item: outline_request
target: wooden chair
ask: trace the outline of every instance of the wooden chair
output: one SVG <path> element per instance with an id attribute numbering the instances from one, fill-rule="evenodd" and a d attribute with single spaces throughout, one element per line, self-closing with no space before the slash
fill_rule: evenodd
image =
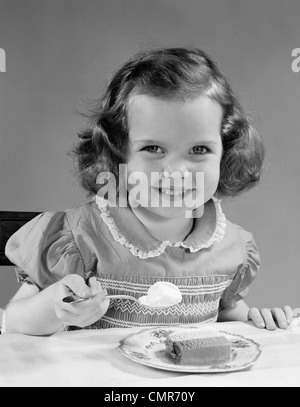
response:
<path id="1" fill-rule="evenodd" d="M 0 266 L 4 266 L 13 265 L 5 255 L 5 247 L 8 240 L 15 232 L 32 219 L 37 216 L 41 212 L 20 212 L 4 211 L 0 211 Z"/>
<path id="2" fill-rule="evenodd" d="M 14 266 L 5 255 L 5 247 L 8 240 L 15 232 L 32 219 L 37 216 L 41 212 L 20 212 L 4 211 L 0 211 L 0 266 L 10 266 L 10 265 Z M 1 335 L 3 311 L 0 307 L 0 335 Z"/>

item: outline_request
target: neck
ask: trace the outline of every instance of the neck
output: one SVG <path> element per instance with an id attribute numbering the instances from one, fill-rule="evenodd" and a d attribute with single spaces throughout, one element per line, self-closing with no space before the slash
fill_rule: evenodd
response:
<path id="1" fill-rule="evenodd" d="M 131 207 L 132 210 L 136 216 L 145 227 L 149 231 L 152 236 L 161 241 L 169 241 L 173 244 L 179 241 L 183 241 L 186 237 L 191 231 L 193 226 L 193 219 L 183 217 L 174 219 L 164 218 L 158 215 L 152 213 L 145 208 L 138 206 L 137 208 Z"/>

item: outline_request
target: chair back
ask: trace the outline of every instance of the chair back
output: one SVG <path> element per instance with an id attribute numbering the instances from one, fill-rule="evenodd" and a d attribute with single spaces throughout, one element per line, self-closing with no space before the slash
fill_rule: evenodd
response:
<path id="1" fill-rule="evenodd" d="M 12 235 L 19 229 L 28 222 L 35 217 L 41 213 L 39 212 L 22 212 L 4 211 L 0 211 L 0 266 L 13 265 L 5 255 L 5 247 L 7 242 Z"/>

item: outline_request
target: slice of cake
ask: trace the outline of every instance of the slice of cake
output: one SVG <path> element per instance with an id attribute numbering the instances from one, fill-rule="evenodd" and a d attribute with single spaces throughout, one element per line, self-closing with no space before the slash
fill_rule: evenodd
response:
<path id="1" fill-rule="evenodd" d="M 196 329 L 194 330 L 188 330 L 180 333 L 176 333 L 169 334 L 165 342 L 168 353 L 174 358 L 176 364 L 201 366 L 208 365 L 212 366 L 227 363 L 231 360 L 231 345 L 224 335 L 218 332 L 211 331 L 200 331 Z"/>

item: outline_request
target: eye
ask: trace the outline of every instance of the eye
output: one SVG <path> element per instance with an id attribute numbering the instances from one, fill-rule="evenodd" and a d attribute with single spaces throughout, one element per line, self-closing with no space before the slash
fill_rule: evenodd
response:
<path id="1" fill-rule="evenodd" d="M 142 151 L 146 151 L 150 153 L 162 153 L 163 151 L 159 146 L 155 145 L 149 145 L 151 146 L 147 146 L 142 149 Z"/>
<path id="2" fill-rule="evenodd" d="M 207 147 L 203 146 L 195 146 L 194 148 L 193 146 L 193 150 L 192 148 L 194 154 L 199 155 L 203 155 L 208 153 L 209 151 L 209 149 Z"/>

